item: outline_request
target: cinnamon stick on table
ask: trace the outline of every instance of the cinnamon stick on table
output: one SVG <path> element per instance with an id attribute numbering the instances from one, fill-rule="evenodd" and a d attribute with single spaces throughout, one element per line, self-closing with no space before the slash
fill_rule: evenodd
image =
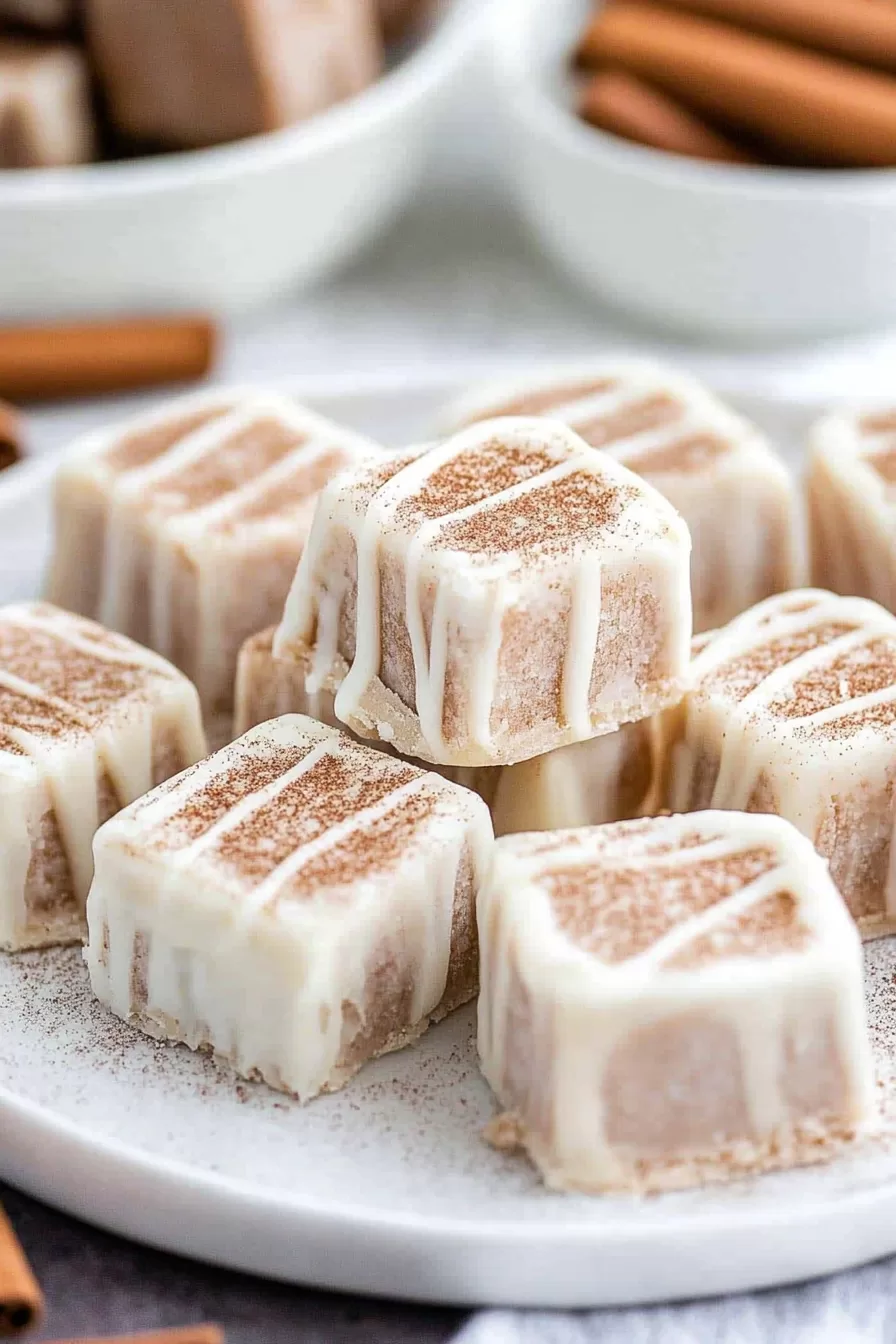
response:
<path id="1" fill-rule="evenodd" d="M 43 1315 L 44 1305 L 42 1293 L 11 1224 L 4 1212 L 0 1208 L 0 1336 L 8 1338 L 19 1334 L 40 1321 Z"/>
<path id="2" fill-rule="evenodd" d="M 0 400 L 0 471 L 18 462 L 23 454 L 24 430 L 21 416 L 13 407 Z"/>
<path id="3" fill-rule="evenodd" d="M 594 74 L 583 89 L 579 104 L 580 115 L 589 124 L 637 143 L 676 154 L 727 163 L 756 162 L 749 154 L 667 95 L 636 78 L 621 71 L 608 70 Z"/>
<path id="4" fill-rule="evenodd" d="M 601 10 L 589 29 L 583 54 L 592 62 L 617 67 L 648 81 L 712 118 L 755 135 L 788 152 L 843 166 L 896 166 L 896 78 L 739 30 L 733 26 L 663 9 L 659 4 L 630 3 L 620 0 Z"/>
<path id="5" fill-rule="evenodd" d="M 96 395 L 201 378 L 212 368 L 217 335 L 212 321 L 200 315 L 73 324 L 40 325 L 0 328 L 0 396 L 21 402 Z"/>
<path id="6" fill-rule="evenodd" d="M 178 1328 L 166 1329 L 133 1335 L 85 1339 L 55 1341 L 54 1344 L 224 1344 L 224 1334 L 218 1326 L 206 1324 Z"/>

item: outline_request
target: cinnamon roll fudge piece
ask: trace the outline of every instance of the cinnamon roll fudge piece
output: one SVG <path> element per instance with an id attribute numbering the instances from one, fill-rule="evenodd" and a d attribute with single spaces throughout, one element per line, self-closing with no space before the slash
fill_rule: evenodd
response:
<path id="1" fill-rule="evenodd" d="M 310 525 L 318 490 L 338 471 L 376 450 L 373 444 L 280 396 L 227 391 L 190 396 L 121 426 L 88 435 L 71 448 L 56 477 L 56 547 L 48 585 L 49 599 L 139 640 L 171 660 L 197 684 L 204 709 L 218 737 L 218 721 L 224 717 L 229 731 L 237 653 L 247 636 L 279 619 Z"/>
<path id="2" fill-rule="evenodd" d="M 813 426 L 807 478 L 812 581 L 836 592 L 868 597 L 896 612 L 896 410 L 881 409 L 873 411 L 846 411 L 830 414 Z"/>
<path id="3" fill-rule="evenodd" d="M 178 147 L 197 147 L 233 140 L 294 124 L 363 90 L 379 76 L 383 59 L 374 0 L 202 0 L 89 0 L 84 0 L 88 39 L 113 123 L 125 134 Z"/>
<path id="4" fill-rule="evenodd" d="M 691 621 L 688 531 L 677 513 L 656 491 L 560 423 L 536 418 L 508 418 L 473 427 L 434 447 L 409 448 L 345 473 L 325 488 L 274 646 L 277 655 L 302 645 L 314 651 L 308 688 L 334 690 L 337 718 L 363 736 L 384 739 L 401 752 L 445 765 L 504 765 L 610 731 L 678 699 L 686 682 Z"/>
<path id="5" fill-rule="evenodd" d="M 680 513 L 690 529 L 693 545 L 691 566 L 694 630 L 713 629 L 755 602 L 802 582 L 803 558 L 796 493 L 789 472 L 758 429 L 738 415 L 695 380 L 646 360 L 600 360 L 487 385 L 473 392 L 447 412 L 445 420 L 449 430 L 499 415 L 548 415 L 566 422 L 590 444 L 607 452 L 656 487 Z"/>
<path id="6" fill-rule="evenodd" d="M 479 1003 L 479 1050 L 485 1075 L 508 1114 L 492 1127 L 492 1136 L 523 1143 L 549 1186 L 590 1191 L 669 1188 L 818 1160 L 871 1115 L 873 1075 L 865 1026 L 860 940 L 824 863 L 804 837 L 779 817 L 705 812 L 500 840 L 479 903 L 482 985 Z"/>
<path id="7" fill-rule="evenodd" d="M 604 823 L 646 814 L 652 804 L 655 769 L 652 719 L 622 726 L 617 732 L 565 747 L 511 767 L 428 766 L 443 776 L 478 793 L 489 806 L 497 835 L 519 831 Z M 306 679 L 311 667 L 311 651 L 304 649 L 291 650 L 279 657 L 273 653 L 274 628 L 249 638 L 241 651 L 237 676 L 235 735 L 283 714 L 300 713 L 338 728 L 333 694 L 322 688 L 312 693 L 306 690 Z M 388 744 L 373 741 L 368 744 L 396 755 Z"/>
<path id="8" fill-rule="evenodd" d="M 44 45 L 0 37 L 0 169 L 56 167 L 84 163 L 93 158 L 96 150 L 95 130 L 90 98 L 90 77 L 84 56 L 77 48 L 63 44 Z"/>
<path id="9" fill-rule="evenodd" d="M 478 981 L 475 898 L 492 847 L 487 807 L 477 796 L 436 776 L 358 744 L 336 730 L 297 715 L 264 724 L 120 814 L 96 836 L 96 875 L 88 901 L 88 964 L 94 992 L 114 1012 L 154 1036 L 214 1049 L 246 1077 L 258 1077 L 305 1100 L 343 1085 L 367 1060 L 416 1040 L 429 1025 L 475 995 Z"/>
<path id="10" fill-rule="evenodd" d="M 694 686 L 680 706 L 662 717 L 663 802 L 675 812 L 711 807 L 779 814 L 794 823 L 829 861 L 833 878 L 863 932 L 873 936 L 896 928 L 896 880 L 892 849 L 896 802 L 896 618 L 871 601 L 802 589 L 759 604 L 704 640 L 692 663 Z"/>
<path id="11" fill-rule="evenodd" d="M 140 795 L 201 758 L 206 749 L 197 695 L 190 683 L 161 658 L 99 626 L 43 603 L 0 607 L 0 834 L 0 948 L 14 950 L 76 940 L 82 934 L 84 909 L 93 870 L 92 841 L 99 825 Z"/>

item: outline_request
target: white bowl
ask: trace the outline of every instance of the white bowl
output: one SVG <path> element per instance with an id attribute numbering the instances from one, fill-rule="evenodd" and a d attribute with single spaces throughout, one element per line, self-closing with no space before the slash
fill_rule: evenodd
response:
<path id="1" fill-rule="evenodd" d="M 656 325 L 741 338 L 778 338 L 852 330 L 889 323 L 896 317 L 896 170 L 823 172 L 700 163 L 632 145 L 580 123 L 571 112 L 564 70 L 567 56 L 593 5 L 592 0 L 496 0 L 492 50 L 497 95 L 509 140 L 504 157 L 523 211 L 547 252 L 580 284 Z"/>
<path id="2" fill-rule="evenodd" d="M 226 313 L 254 307 L 288 289 L 316 281 L 354 253 L 397 213 L 417 183 L 442 96 L 461 68 L 481 27 L 478 0 L 455 0 L 433 32 L 410 56 L 362 94 L 302 125 L 225 146 L 134 161 L 64 169 L 0 172 L 0 315 L 4 318 L 124 310 L 198 307 Z"/>

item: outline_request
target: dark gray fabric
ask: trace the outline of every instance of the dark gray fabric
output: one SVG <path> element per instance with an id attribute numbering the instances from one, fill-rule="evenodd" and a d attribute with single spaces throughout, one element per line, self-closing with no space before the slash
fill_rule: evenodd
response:
<path id="1" fill-rule="evenodd" d="M 445 1344 L 464 1321 L 462 1313 L 445 1309 L 407 1306 L 294 1289 L 195 1264 L 125 1242 L 58 1213 L 9 1188 L 0 1186 L 0 1198 L 23 1244 L 47 1298 L 48 1314 L 42 1330 L 27 1338 L 32 1341 L 121 1333 L 214 1320 L 224 1325 L 229 1344 Z"/>

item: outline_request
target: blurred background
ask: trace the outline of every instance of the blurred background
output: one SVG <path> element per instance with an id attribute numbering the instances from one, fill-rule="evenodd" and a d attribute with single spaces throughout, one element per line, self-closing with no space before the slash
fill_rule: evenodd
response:
<path id="1" fill-rule="evenodd" d="M 827 0 L 822 21 L 807 0 L 667 0 L 652 6 L 624 0 L 429 0 L 280 0 L 0 0 L 0 397 L 54 407 L 32 420 L 32 447 L 51 447 L 93 417 L 72 400 L 198 376 L 285 384 L 312 375 L 400 383 L 621 349 L 651 350 L 731 388 L 806 398 L 876 396 L 886 392 L 892 366 L 896 287 L 896 9 L 886 0 Z M 154 324 L 84 335 L 83 323 L 149 318 Z"/>

